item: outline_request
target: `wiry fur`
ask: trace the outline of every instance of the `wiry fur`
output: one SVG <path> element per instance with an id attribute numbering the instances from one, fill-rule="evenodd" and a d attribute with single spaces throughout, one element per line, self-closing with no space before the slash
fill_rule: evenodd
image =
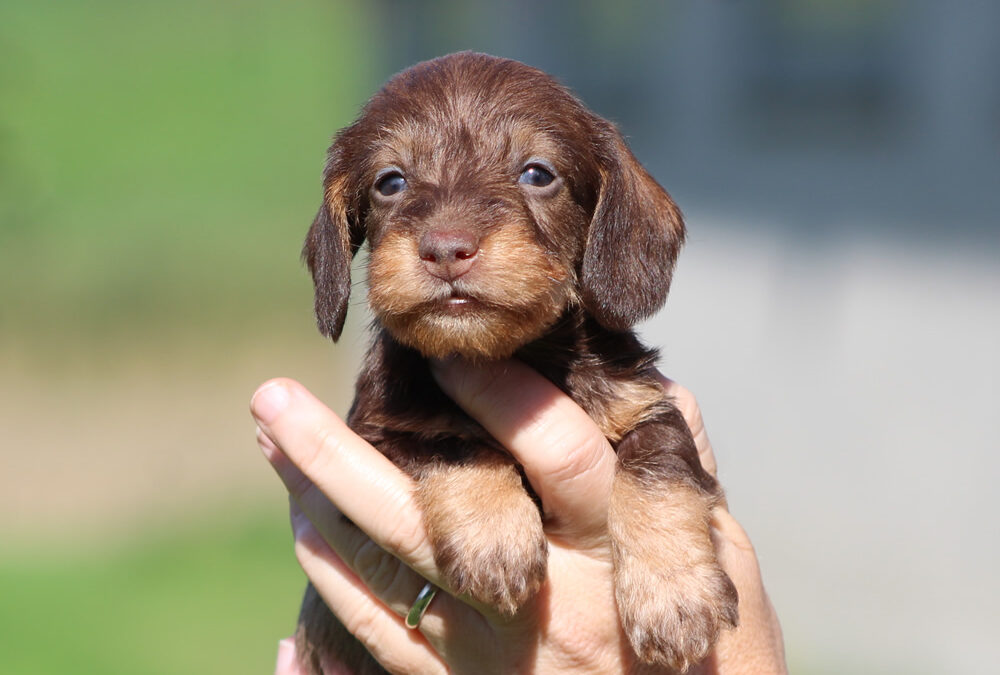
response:
<path id="1" fill-rule="evenodd" d="M 543 73 L 517 62 L 464 52 L 420 64 L 394 77 L 367 105 L 356 122 L 339 133 L 330 149 L 324 176 L 324 198 L 303 251 L 316 285 L 316 310 L 320 331 L 336 340 L 342 328 L 350 289 L 350 259 L 366 239 L 370 246 L 368 301 L 376 318 L 374 340 L 361 371 L 349 425 L 413 477 L 437 563 L 453 588 L 512 615 L 543 584 L 547 551 L 537 508 L 510 456 L 437 388 L 425 359 L 457 354 L 478 361 L 515 356 L 535 368 L 577 401 L 599 425 L 620 456 L 608 519 L 616 569 L 616 596 L 625 631 L 640 660 L 683 670 L 707 656 L 721 628 L 737 623 L 736 590 L 715 560 L 708 532 L 709 509 L 722 497 L 718 484 L 701 468 L 691 434 L 654 375 L 655 352 L 641 345 L 629 328 L 664 304 L 684 228 L 679 209 L 632 155 L 618 131 Z M 316 673 L 322 660 L 359 671 L 373 667 L 309 588 L 300 621 L 298 652 Z M 427 242 L 463 241 L 461 273 L 422 251 Z M 534 162 L 551 167 L 556 179 L 546 187 L 519 183 L 522 170 Z M 374 187 L 389 168 L 405 177 L 406 189 L 387 197 Z"/>

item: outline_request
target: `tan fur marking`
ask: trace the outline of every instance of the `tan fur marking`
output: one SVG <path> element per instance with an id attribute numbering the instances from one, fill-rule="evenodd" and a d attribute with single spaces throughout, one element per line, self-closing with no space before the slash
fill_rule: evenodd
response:
<path id="1" fill-rule="evenodd" d="M 459 593 L 466 593 L 478 601 L 511 615 L 537 592 L 545 576 L 547 557 L 547 546 L 538 509 L 523 487 L 520 475 L 510 459 L 494 454 L 481 454 L 471 461 L 460 464 L 439 463 L 429 467 L 417 478 L 416 498 L 423 511 L 425 524 L 435 552 L 436 561 L 453 588 Z"/>
<path id="2" fill-rule="evenodd" d="M 349 181 L 347 176 L 337 176 L 330 182 L 325 191 L 324 198 L 327 206 L 333 218 L 342 218 L 346 223 L 345 206 L 346 203 L 345 196 Z M 350 251 L 350 232 L 347 226 L 339 228 L 338 234 L 344 251 Z"/>
<path id="3" fill-rule="evenodd" d="M 633 647 L 641 660 L 683 670 L 705 658 L 723 627 L 735 627 L 737 621 L 736 589 L 717 563 L 709 532 L 709 499 L 684 483 L 646 484 L 620 471 L 614 480 L 609 520 L 615 568 L 616 597 L 623 625 Z"/>
<path id="4" fill-rule="evenodd" d="M 655 406 L 664 400 L 665 393 L 661 385 L 656 381 L 644 380 L 618 380 L 609 383 L 612 389 L 611 395 L 589 412 L 604 434 L 613 443 L 617 443 L 625 435 L 655 414 Z"/>
<path id="5" fill-rule="evenodd" d="M 548 258 L 525 224 L 511 223 L 495 228 L 482 239 L 476 264 L 470 272 L 454 282 L 454 288 L 484 304 L 480 309 L 453 314 L 427 303 L 439 302 L 451 294 L 451 288 L 423 269 L 414 235 L 400 230 L 387 233 L 372 252 L 369 265 L 369 303 L 381 323 L 400 341 L 416 348 L 426 356 L 442 358 L 456 353 L 469 358 L 500 358 L 508 356 L 520 346 L 540 336 L 575 298 L 574 280 L 563 266 Z"/>
<path id="6" fill-rule="evenodd" d="M 481 243 L 481 253 L 480 268 L 474 272 L 479 279 L 476 288 L 481 292 L 484 299 L 513 308 L 522 308 L 533 305 L 542 305 L 547 313 L 561 312 L 571 287 L 575 280 L 567 269 L 556 260 L 549 258 L 533 236 L 529 226 L 525 224 L 508 224 L 489 233 Z"/>
<path id="7" fill-rule="evenodd" d="M 421 269 L 417 243 L 412 236 L 400 231 L 393 231 L 385 234 L 377 246 L 371 251 L 368 264 L 369 302 L 375 312 L 379 314 L 403 314 L 411 311 L 441 291 L 440 284 L 436 284 L 433 278 Z"/>

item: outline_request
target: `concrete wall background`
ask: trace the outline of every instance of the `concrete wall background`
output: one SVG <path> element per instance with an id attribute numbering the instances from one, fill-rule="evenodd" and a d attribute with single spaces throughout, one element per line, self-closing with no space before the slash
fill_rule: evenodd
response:
<path id="1" fill-rule="evenodd" d="M 847 673 L 990 672 L 997 657 L 1000 539 L 993 495 L 1000 468 L 997 336 L 1000 314 L 1000 6 L 985 1 L 827 2 L 511 3 L 503 7 L 474 3 L 454 12 L 403 18 L 398 2 L 380 5 L 390 44 L 386 74 L 420 59 L 467 47 L 522 59 L 556 74 L 596 110 L 620 123 L 636 153 L 675 197 L 687 214 L 690 236 L 667 308 L 642 329 L 648 340 L 664 348 L 663 370 L 695 391 L 703 407 L 733 508 L 757 544 L 766 580 L 782 618 L 791 665 L 809 672 Z"/>

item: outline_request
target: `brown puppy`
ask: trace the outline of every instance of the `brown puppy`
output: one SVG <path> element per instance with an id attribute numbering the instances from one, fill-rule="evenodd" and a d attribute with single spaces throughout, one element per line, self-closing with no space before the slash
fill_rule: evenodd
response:
<path id="1" fill-rule="evenodd" d="M 608 521 L 614 556 L 617 605 L 630 643 L 641 660 L 683 670 L 707 656 L 721 628 L 737 624 L 737 591 L 716 562 L 709 534 L 709 510 L 722 498 L 718 483 L 701 468 L 691 434 L 654 374 L 655 352 L 641 345 L 629 328 L 664 304 L 684 230 L 681 214 L 671 198 L 638 163 L 613 125 L 592 113 L 548 75 L 518 62 L 465 52 L 419 64 L 394 77 L 366 106 L 358 120 L 338 134 L 329 152 L 324 177 L 324 198 L 303 251 L 316 286 L 316 311 L 321 332 L 337 340 L 342 329 L 350 290 L 350 262 L 365 239 L 369 242 L 369 302 L 375 317 L 375 336 L 358 381 L 349 426 L 413 477 L 437 563 L 453 589 L 513 615 L 544 583 L 547 552 L 539 510 L 511 456 L 439 390 L 425 360 L 456 355 L 479 361 L 515 356 L 535 368 L 575 399 L 600 426 L 619 456 Z M 318 673 L 320 655 L 354 672 L 382 672 L 344 630 L 309 587 L 298 631 L 298 654 Z"/>

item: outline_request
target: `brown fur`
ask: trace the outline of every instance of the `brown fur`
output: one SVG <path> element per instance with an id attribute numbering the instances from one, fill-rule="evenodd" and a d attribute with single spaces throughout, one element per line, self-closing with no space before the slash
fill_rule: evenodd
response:
<path id="1" fill-rule="evenodd" d="M 429 537 L 444 575 L 453 581 L 454 592 L 469 595 L 510 615 L 534 595 L 544 580 L 547 558 L 547 550 L 539 510 L 530 495 L 525 491 L 519 471 L 510 458 L 491 451 L 468 462 L 454 464 L 434 463 L 422 470 L 417 485 L 416 497 L 424 516 Z"/>
<path id="2" fill-rule="evenodd" d="M 704 509 L 704 494 L 683 483 L 676 482 L 644 484 L 626 472 L 619 472 L 614 482 L 609 517 L 615 573 L 616 597 L 625 630 L 640 659 L 650 662 L 665 662 L 681 671 L 705 658 L 713 645 L 713 638 L 723 626 L 734 626 L 737 621 L 735 588 L 715 560 L 709 534 L 709 520 Z M 635 518 L 636 511 L 645 515 L 642 519 Z"/>
<path id="3" fill-rule="evenodd" d="M 538 510 L 509 454 L 437 388 L 426 360 L 458 354 L 476 361 L 516 356 L 539 371 L 585 408 L 619 452 L 609 522 L 616 568 L 616 596 L 625 630 L 640 660 L 682 670 L 705 657 L 722 627 L 736 625 L 736 590 L 716 563 L 708 533 L 709 510 L 721 497 L 720 487 L 700 466 L 691 434 L 654 374 L 655 352 L 641 345 L 629 328 L 663 305 L 685 228 L 676 204 L 634 158 L 619 133 L 542 72 L 512 61 L 464 52 L 420 64 L 394 77 L 366 106 L 357 122 L 339 133 L 329 152 L 324 178 L 324 200 L 307 238 L 304 255 L 315 280 L 317 317 L 321 332 L 336 339 L 342 329 L 350 288 L 350 259 L 366 239 L 370 245 L 368 299 L 375 316 L 375 336 L 358 381 L 357 396 L 348 420 L 352 428 L 413 477 L 436 560 L 451 588 L 512 615 L 544 582 L 546 546 Z M 300 621 L 299 650 L 316 673 L 319 656 L 366 669 L 330 613 L 309 590 Z M 548 168 L 555 180 L 526 185 L 522 172 L 531 166 Z M 405 182 L 404 190 L 379 190 L 379 180 L 395 171 Z"/>

